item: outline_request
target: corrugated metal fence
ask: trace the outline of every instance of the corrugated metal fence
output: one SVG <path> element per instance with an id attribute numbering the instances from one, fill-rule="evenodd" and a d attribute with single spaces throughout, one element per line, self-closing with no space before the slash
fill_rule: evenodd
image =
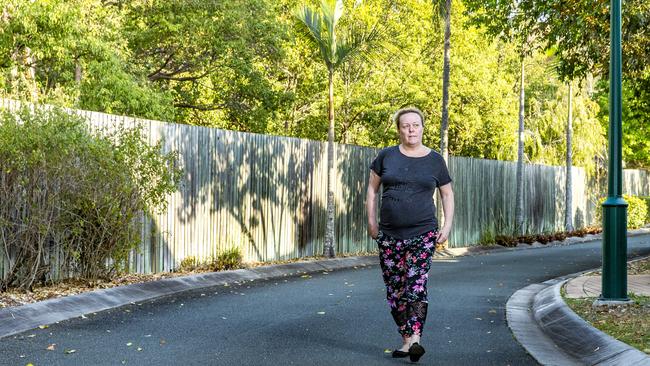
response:
<path id="1" fill-rule="evenodd" d="M 142 240 L 138 251 L 131 254 L 130 267 L 132 271 L 148 273 L 173 270 L 187 255 L 205 259 L 228 247 L 240 247 L 247 261 L 265 261 L 296 258 L 320 254 L 323 247 L 326 217 L 326 143 L 302 139 L 245 133 L 131 118 L 92 112 L 76 111 L 88 119 L 92 127 L 110 129 L 119 125 L 142 126 L 152 142 L 164 139 L 164 151 L 179 151 L 181 167 L 185 173 L 180 190 L 169 197 L 167 211 L 143 217 Z M 516 163 L 458 157 L 450 157 L 449 168 L 453 178 L 456 201 L 455 225 L 450 241 L 452 247 L 475 245 L 487 235 L 509 231 L 514 217 L 514 204 Z M 336 253 L 350 253 L 375 250 L 375 243 L 366 236 L 365 194 L 369 171 L 368 166 L 378 150 L 371 148 L 336 144 Z M 525 165 L 525 200 L 526 226 L 529 232 L 560 231 L 563 227 L 564 185 L 564 168 L 538 165 Z M 593 222 L 597 204 L 589 202 L 585 172 L 579 168 L 573 168 L 574 221 L 578 227 Z M 637 194 L 650 195 L 650 181 L 647 172 L 625 171 L 625 191 Z M 2 100 L 4 108 L 16 108 L 19 103 Z"/>

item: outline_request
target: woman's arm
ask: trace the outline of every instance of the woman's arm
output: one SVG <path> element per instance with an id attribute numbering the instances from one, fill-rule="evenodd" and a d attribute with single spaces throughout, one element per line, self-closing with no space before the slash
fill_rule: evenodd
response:
<path id="1" fill-rule="evenodd" d="M 442 202 L 443 209 L 444 215 L 444 224 L 442 228 L 439 233 L 437 241 L 439 243 L 445 242 L 448 238 L 452 228 L 454 213 L 454 195 L 451 183 L 449 183 L 440 187 L 439 186 L 439 190 Z"/>
<path id="2" fill-rule="evenodd" d="M 368 226 L 367 230 L 369 235 L 374 239 L 376 239 L 378 235 L 379 230 L 377 220 L 377 195 L 381 182 L 380 178 L 372 169 L 370 172 L 370 176 L 367 190 L 366 205 L 368 221 Z"/>

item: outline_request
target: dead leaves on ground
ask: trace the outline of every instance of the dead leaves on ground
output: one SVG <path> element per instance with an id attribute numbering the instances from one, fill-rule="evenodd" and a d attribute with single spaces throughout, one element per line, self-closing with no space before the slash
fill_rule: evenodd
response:
<path id="1" fill-rule="evenodd" d="M 177 273 L 139 274 L 125 274 L 108 281 L 103 280 L 87 281 L 76 279 L 70 279 L 54 285 L 46 286 L 37 286 L 30 292 L 26 292 L 16 289 L 10 289 L 4 292 L 0 292 L 0 308 L 19 306 L 49 299 L 69 296 L 91 291 L 119 286 L 152 281 L 173 277 L 187 275 L 187 273 Z"/>

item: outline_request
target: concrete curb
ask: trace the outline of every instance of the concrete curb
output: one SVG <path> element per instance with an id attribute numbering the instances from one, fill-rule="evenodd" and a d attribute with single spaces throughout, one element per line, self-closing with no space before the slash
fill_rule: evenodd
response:
<path id="1" fill-rule="evenodd" d="M 508 324 L 518 342 L 542 365 L 629 365 L 650 366 L 650 356 L 598 330 L 574 313 L 563 300 L 559 289 L 570 279 L 595 270 L 591 269 L 560 277 L 538 284 L 530 285 L 517 291 L 511 296 L 506 305 L 506 315 Z"/>
<path id="2" fill-rule="evenodd" d="M 536 294 L 551 285 L 547 283 L 541 283 L 530 285 L 517 291 L 510 297 L 506 305 L 506 314 L 507 322 L 516 339 L 536 361 L 542 365 L 582 365 L 578 360 L 565 354 L 547 334 L 537 325 L 533 315 L 532 304 Z"/>
<path id="3" fill-rule="evenodd" d="M 574 313 L 563 300 L 559 291 L 567 280 L 563 280 L 538 292 L 534 297 L 533 306 L 533 317 L 544 333 L 550 337 L 558 347 L 562 349 L 565 353 L 579 360 L 582 365 L 650 365 L 650 356 L 598 330 Z"/>
<path id="4" fill-rule="evenodd" d="M 217 272 L 170 278 L 160 280 L 98 290 L 81 294 L 52 299 L 16 307 L 5 308 L 0 310 L 0 339 L 15 334 L 41 326 L 88 314 L 122 306 L 137 302 L 145 301 L 186 291 L 233 283 L 264 279 L 274 279 L 294 275 L 366 266 L 378 264 L 378 257 L 374 256 L 338 258 L 328 260 L 297 262 L 288 264 L 230 271 Z"/>

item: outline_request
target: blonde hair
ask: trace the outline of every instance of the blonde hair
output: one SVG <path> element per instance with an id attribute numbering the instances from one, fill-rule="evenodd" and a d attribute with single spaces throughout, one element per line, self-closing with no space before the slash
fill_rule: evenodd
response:
<path id="1" fill-rule="evenodd" d="M 399 129 L 399 125 L 400 119 L 404 114 L 413 113 L 417 114 L 420 118 L 422 123 L 423 128 L 424 127 L 425 121 L 424 115 L 422 111 L 419 109 L 415 107 L 406 107 L 408 108 L 403 108 L 394 113 L 393 118 L 392 116 L 393 121 L 398 129 Z"/>

